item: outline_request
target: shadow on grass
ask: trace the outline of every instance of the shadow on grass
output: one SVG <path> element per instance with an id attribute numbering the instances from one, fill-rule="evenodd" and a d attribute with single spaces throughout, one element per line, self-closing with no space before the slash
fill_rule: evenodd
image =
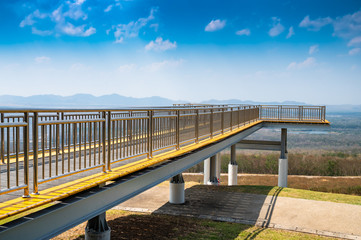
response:
<path id="1" fill-rule="evenodd" d="M 153 213 L 167 214 L 179 216 L 187 216 L 218 221 L 244 223 L 242 224 L 254 225 L 256 224 L 263 228 L 258 228 L 252 232 L 247 233 L 246 239 L 253 239 L 262 232 L 264 228 L 269 226 L 278 196 L 282 190 L 282 188 L 267 186 L 215 186 L 197 185 L 190 188 L 186 189 L 185 193 L 186 203 L 179 205 L 175 205 L 167 203 Z M 236 238 L 240 232 L 237 232 L 235 236 L 230 236 Z"/>

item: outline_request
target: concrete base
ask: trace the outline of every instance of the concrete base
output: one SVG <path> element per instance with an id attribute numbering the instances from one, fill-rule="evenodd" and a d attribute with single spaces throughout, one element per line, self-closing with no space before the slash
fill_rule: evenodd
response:
<path id="1" fill-rule="evenodd" d="M 207 181 L 207 185 L 219 185 L 219 182 L 217 178 L 215 177 L 214 176 L 211 180 Z"/>
<path id="2" fill-rule="evenodd" d="M 288 168 L 288 159 L 279 159 L 279 163 L 278 178 L 278 186 L 281 187 L 287 187 Z"/>
<path id="3" fill-rule="evenodd" d="M 184 183 L 170 183 L 169 199 L 169 203 L 174 204 L 184 204 L 185 202 L 185 196 Z"/>
<path id="4" fill-rule="evenodd" d="M 174 204 L 184 204 L 185 202 L 185 195 L 184 180 L 182 176 L 182 174 L 179 174 L 175 176 L 170 180 L 169 203 Z"/>
<path id="5" fill-rule="evenodd" d="M 237 185 L 237 181 L 238 165 L 236 164 L 229 164 L 228 167 L 228 186 L 233 186 Z"/>
<path id="6" fill-rule="evenodd" d="M 111 232 L 111 230 L 107 224 L 105 216 L 105 212 L 89 220 L 85 229 L 85 240 L 110 240 Z"/>

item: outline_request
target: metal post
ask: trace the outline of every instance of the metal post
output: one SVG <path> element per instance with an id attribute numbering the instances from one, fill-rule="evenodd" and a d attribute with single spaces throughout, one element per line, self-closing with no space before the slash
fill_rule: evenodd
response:
<path id="1" fill-rule="evenodd" d="M 223 135 L 224 131 L 224 116 L 225 112 L 223 107 L 222 109 L 221 118 L 221 132 Z"/>
<path id="2" fill-rule="evenodd" d="M 4 152 L 5 147 L 4 146 L 4 128 L 1 128 L 0 132 L 1 130 L 1 160 L 3 164 L 5 163 Z M 1 123 L 5 122 L 4 121 L 4 113 L 1 113 Z"/>
<path id="3" fill-rule="evenodd" d="M 107 164 L 106 159 L 106 112 L 102 112 L 102 117 L 104 120 L 102 123 L 102 150 L 103 166 L 103 172 L 106 172 L 106 162 Z"/>
<path id="4" fill-rule="evenodd" d="M 215 155 L 210 158 L 210 174 L 207 184 L 210 185 L 218 185 L 217 172 L 217 155 Z"/>
<path id="5" fill-rule="evenodd" d="M 180 110 L 175 111 L 177 112 L 176 125 L 176 149 L 179 150 L 180 148 Z"/>
<path id="6" fill-rule="evenodd" d="M 199 111 L 197 108 L 196 112 L 196 116 L 195 129 L 195 136 L 196 140 L 195 140 L 197 144 L 199 141 Z"/>
<path id="7" fill-rule="evenodd" d="M 111 171 L 111 111 L 108 111 L 107 118 L 108 141 L 107 152 L 108 150 L 107 159 L 107 171 Z"/>
<path id="8" fill-rule="evenodd" d="M 209 110 L 211 111 L 210 116 L 210 138 L 213 138 L 213 109 Z"/>
<path id="9" fill-rule="evenodd" d="M 153 146 L 153 140 L 152 142 L 153 134 L 153 111 L 149 110 L 148 113 L 148 131 L 147 135 L 148 141 L 148 157 L 150 160 L 153 156 L 153 150 L 152 152 Z"/>
<path id="10" fill-rule="evenodd" d="M 38 194 L 38 112 L 34 112 L 33 115 L 33 124 L 32 128 L 33 132 L 33 194 Z"/>
<path id="11" fill-rule="evenodd" d="M 30 113 L 26 112 L 24 114 L 24 122 L 28 124 L 23 128 L 23 136 L 24 160 L 24 185 L 25 185 L 23 198 L 27 198 L 30 197 L 29 192 L 29 148 L 29 114 Z"/>
<path id="12" fill-rule="evenodd" d="M 106 214 L 105 212 L 89 220 L 85 229 L 85 239 L 88 240 L 110 240 L 111 232 L 111 230 L 106 221 Z"/>
<path id="13" fill-rule="evenodd" d="M 233 123 L 233 107 L 229 108 L 231 109 L 230 114 L 230 131 L 232 131 Z"/>
<path id="14" fill-rule="evenodd" d="M 240 126 L 240 107 L 238 107 L 237 117 L 238 129 Z"/>

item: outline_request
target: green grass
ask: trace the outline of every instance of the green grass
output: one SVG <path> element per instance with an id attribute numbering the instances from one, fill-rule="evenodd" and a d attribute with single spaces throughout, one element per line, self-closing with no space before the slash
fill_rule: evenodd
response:
<path id="1" fill-rule="evenodd" d="M 197 225 L 199 225 L 196 231 L 183 236 L 177 239 L 188 240 L 209 239 L 213 240 L 232 239 L 242 240 L 247 239 L 270 239 L 274 240 L 277 239 L 281 240 L 285 239 L 289 240 L 306 240 L 310 239 L 314 240 L 331 239 L 331 238 L 315 235 L 297 232 L 293 232 L 289 231 L 273 229 L 269 228 L 263 228 L 247 225 L 236 223 L 218 222 L 214 221 L 202 220 L 198 220 Z"/>
<path id="2" fill-rule="evenodd" d="M 361 205 L 361 196 L 357 196 L 351 195 L 330 193 L 320 192 L 307 190 L 288 188 L 283 188 L 267 186 L 255 186 L 251 185 L 233 186 L 216 186 L 214 187 L 210 186 L 206 186 L 198 185 L 194 187 L 205 188 L 210 188 L 217 191 L 227 191 L 234 192 L 247 193 L 267 195 L 274 195 L 277 193 L 279 197 L 285 197 L 307 199 L 309 200 L 326 201 L 338 203 L 344 203 L 357 205 Z"/>

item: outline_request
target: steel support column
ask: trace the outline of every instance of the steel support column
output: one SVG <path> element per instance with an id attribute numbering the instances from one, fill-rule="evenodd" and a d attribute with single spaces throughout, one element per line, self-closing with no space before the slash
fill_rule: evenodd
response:
<path id="1" fill-rule="evenodd" d="M 210 173 L 209 178 L 207 184 L 210 185 L 218 185 L 217 172 L 217 155 L 218 154 L 214 155 L 210 158 Z"/>
<path id="2" fill-rule="evenodd" d="M 106 221 L 106 214 L 104 211 L 103 213 L 99 215 L 94 217 L 89 220 L 85 229 L 85 239 L 88 240 L 110 240 L 111 230 L 108 225 Z"/>

